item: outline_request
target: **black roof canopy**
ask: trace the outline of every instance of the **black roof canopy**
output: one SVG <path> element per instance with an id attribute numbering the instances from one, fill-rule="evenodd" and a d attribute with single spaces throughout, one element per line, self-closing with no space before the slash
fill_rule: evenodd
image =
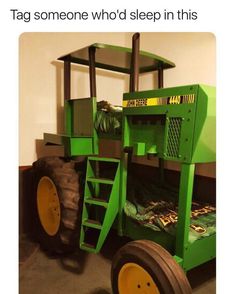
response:
<path id="1" fill-rule="evenodd" d="M 95 57 L 95 67 L 128 74 L 130 74 L 131 62 L 132 49 L 131 48 L 116 46 L 105 44 L 100 43 L 96 43 L 91 45 L 84 48 L 80 49 L 58 58 L 58 60 L 68 61 L 72 63 L 75 63 L 83 65 L 89 65 L 89 48 L 95 48 L 96 52 Z M 139 53 L 139 72 L 142 73 L 154 71 L 161 69 L 167 69 L 175 67 L 174 63 L 164 58 L 148 52 L 140 50 Z"/>

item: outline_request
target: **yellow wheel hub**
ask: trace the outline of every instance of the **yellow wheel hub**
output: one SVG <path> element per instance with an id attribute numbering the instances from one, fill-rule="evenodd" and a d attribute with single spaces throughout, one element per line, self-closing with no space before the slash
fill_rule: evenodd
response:
<path id="1" fill-rule="evenodd" d="M 40 180 L 38 184 L 37 191 L 37 207 L 40 220 L 41 223 L 44 229 L 48 235 L 53 236 L 56 234 L 59 228 L 61 215 L 59 198 L 57 192 L 56 186 L 50 178 L 46 176 L 45 176 L 40 179 Z"/>
<path id="2" fill-rule="evenodd" d="M 124 264 L 119 273 L 118 278 L 118 289 L 120 294 L 139 294 L 137 293 L 144 294 L 160 294 L 160 292 L 157 286 L 150 275 L 144 268 L 139 265 L 135 263 L 128 263 Z"/>

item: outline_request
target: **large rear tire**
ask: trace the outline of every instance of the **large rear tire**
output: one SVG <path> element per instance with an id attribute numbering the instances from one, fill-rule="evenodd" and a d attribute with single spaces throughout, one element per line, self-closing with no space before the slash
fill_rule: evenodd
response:
<path id="1" fill-rule="evenodd" d="M 36 226 L 35 234 L 42 247 L 49 252 L 58 253 L 73 251 L 78 246 L 80 222 L 81 196 L 80 178 L 82 174 L 74 170 L 74 162 L 68 162 L 62 158 L 54 157 L 46 157 L 40 159 L 33 164 L 34 176 L 34 190 Z"/>
<path id="2" fill-rule="evenodd" d="M 151 241 L 145 240 L 139 240 L 137 241 L 129 242 L 118 251 L 114 258 L 112 263 L 111 278 L 113 293 L 116 294 L 142 294 L 146 293 L 151 294 L 188 294 L 192 293 L 190 285 L 182 269 L 165 249 L 159 245 Z"/>

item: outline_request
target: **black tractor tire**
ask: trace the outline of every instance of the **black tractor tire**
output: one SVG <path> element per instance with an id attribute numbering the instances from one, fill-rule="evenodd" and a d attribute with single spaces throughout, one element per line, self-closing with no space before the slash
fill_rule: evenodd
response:
<path id="1" fill-rule="evenodd" d="M 130 242 L 125 245 L 118 251 L 113 260 L 112 264 L 111 275 L 112 288 L 114 294 L 121 294 L 126 293 L 130 294 L 143 293 L 151 293 L 170 294 L 189 294 L 193 292 L 184 271 L 182 269 L 168 252 L 161 246 L 149 240 L 139 240 Z M 151 278 L 144 283 L 141 278 L 137 279 L 136 283 L 131 280 L 131 270 L 124 272 L 125 279 L 120 281 L 120 287 L 118 281 L 121 270 L 126 268 L 123 266 L 128 265 L 136 265 L 147 272 Z M 127 281 L 125 285 L 126 278 L 132 281 L 130 286 Z M 122 292 L 123 285 L 125 290 Z"/>
<path id="2" fill-rule="evenodd" d="M 79 242 L 82 201 L 82 188 L 80 182 L 81 182 L 82 172 L 75 171 L 75 162 L 67 161 L 63 158 L 55 157 L 46 157 L 38 160 L 33 164 L 33 169 L 34 179 L 33 184 L 35 220 L 35 229 L 34 233 L 42 248 L 51 254 L 58 253 L 72 252 L 79 247 Z M 56 233 L 52 236 L 46 232 L 40 220 L 37 201 L 38 185 L 42 177 L 47 177 L 53 182 L 56 188 L 58 197 L 59 199 L 60 213 L 59 227 Z"/>

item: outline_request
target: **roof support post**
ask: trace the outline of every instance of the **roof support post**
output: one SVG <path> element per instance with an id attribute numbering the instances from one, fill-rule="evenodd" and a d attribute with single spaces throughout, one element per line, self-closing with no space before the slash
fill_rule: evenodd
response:
<path id="1" fill-rule="evenodd" d="M 95 59 L 95 54 L 96 48 L 94 47 L 89 47 L 89 70 L 90 88 L 90 97 L 96 97 L 96 76 Z"/>
<path id="2" fill-rule="evenodd" d="M 158 88 L 163 88 L 164 86 L 163 72 L 163 68 L 161 68 L 163 67 L 159 68 L 158 73 Z"/>
<path id="3" fill-rule="evenodd" d="M 64 60 L 64 100 L 69 100 L 71 97 L 71 65 L 70 61 Z"/>
<path id="4" fill-rule="evenodd" d="M 159 164 L 160 176 L 160 180 L 163 185 L 164 183 L 164 177 L 165 179 L 164 169 L 165 163 L 164 165 L 164 160 L 163 158 L 159 158 Z M 163 88 L 164 86 L 163 68 L 164 67 L 160 67 L 158 71 L 158 88 Z"/>
<path id="5" fill-rule="evenodd" d="M 130 92 L 133 92 L 138 91 L 139 87 L 139 55 L 140 39 L 140 35 L 139 33 L 135 33 L 132 38 L 132 54 L 131 58 L 130 77 Z"/>

